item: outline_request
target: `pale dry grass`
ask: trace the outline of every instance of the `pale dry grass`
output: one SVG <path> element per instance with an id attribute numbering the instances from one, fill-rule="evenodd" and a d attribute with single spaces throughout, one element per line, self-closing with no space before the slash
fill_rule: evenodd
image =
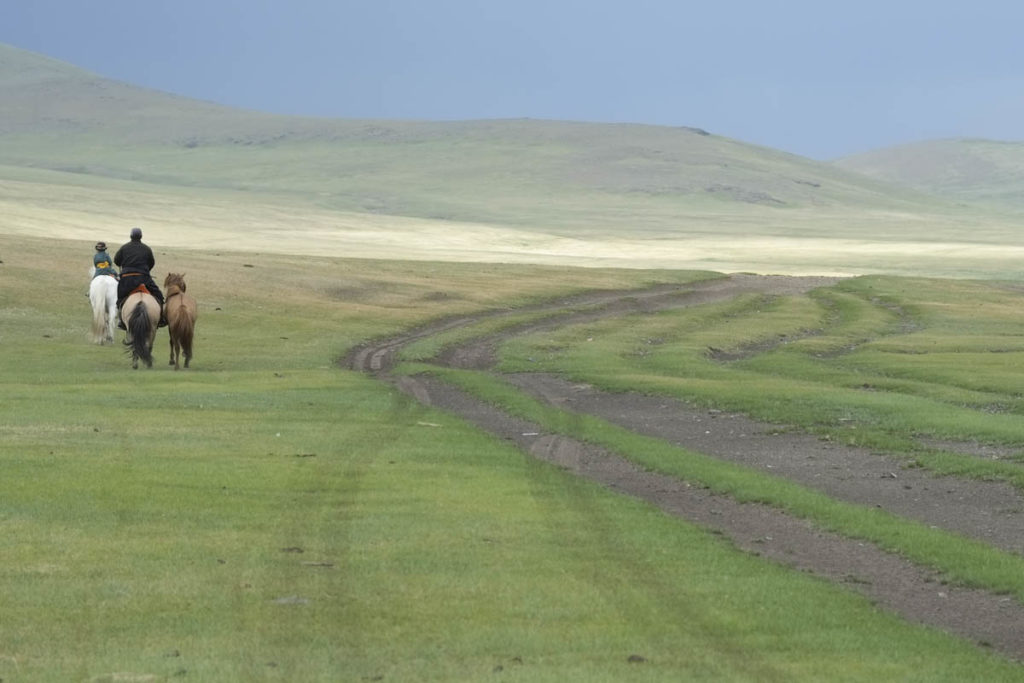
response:
<path id="1" fill-rule="evenodd" d="M 792 274 L 855 275 L 868 273 L 1014 279 L 1024 275 L 1024 242 L 1012 225 L 990 217 L 968 221 L 962 217 L 931 219 L 914 214 L 868 210 L 858 214 L 793 211 L 780 215 L 753 211 L 689 213 L 673 225 L 652 216 L 647 231 L 624 225 L 621 231 L 600 223 L 567 235 L 564 227 L 498 225 L 327 210 L 280 197 L 216 190 L 152 186 L 141 183 L 84 178 L 70 185 L 66 175 L 40 172 L 34 180 L 0 180 L 0 234 L 121 243 L 133 226 L 143 227 L 146 242 L 156 249 L 191 249 L 208 253 L 223 251 L 418 261 L 439 261 Z"/>

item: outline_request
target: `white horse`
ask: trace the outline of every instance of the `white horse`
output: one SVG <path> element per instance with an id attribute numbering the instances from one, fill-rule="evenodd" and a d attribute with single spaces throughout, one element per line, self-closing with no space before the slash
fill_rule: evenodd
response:
<path id="1" fill-rule="evenodd" d="M 95 344 L 114 343 L 114 337 L 117 320 L 117 311 L 116 307 L 118 282 L 114 277 L 109 275 L 100 275 L 92 278 L 90 285 L 89 296 L 93 312 L 92 329 L 92 339 Z"/>

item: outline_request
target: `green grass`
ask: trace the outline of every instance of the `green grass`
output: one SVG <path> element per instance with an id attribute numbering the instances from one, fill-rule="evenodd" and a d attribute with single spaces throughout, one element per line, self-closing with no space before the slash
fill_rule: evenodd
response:
<path id="1" fill-rule="evenodd" d="M 451 328 L 423 335 L 399 348 L 398 355 L 402 361 L 422 361 L 434 358 L 449 348 L 471 340 L 493 336 L 562 316 L 568 311 L 580 313 L 600 310 L 600 304 L 583 302 L 573 305 L 567 305 L 565 299 L 549 304 L 541 304 L 522 309 L 498 309 L 481 313 L 470 318 L 451 321 Z M 694 272 L 678 276 L 676 283 L 683 284 L 721 277 L 721 274 Z"/>
<path id="2" fill-rule="evenodd" d="M 531 681 L 716 680 L 1022 680 L 1021 667 L 943 634 L 904 623 L 839 588 L 736 551 L 721 539 L 545 465 L 445 414 L 421 406 L 382 383 L 339 368 L 334 361 L 358 340 L 392 334 L 435 318 L 493 309 L 500 301 L 524 304 L 594 286 L 619 288 L 687 274 L 402 263 L 179 252 L 158 253 L 158 264 L 189 262 L 189 287 L 201 304 L 194 368 L 177 373 L 163 365 L 132 372 L 121 350 L 87 344 L 88 311 L 82 291 L 52 287 L 52 268 L 74 273 L 89 244 L 0 237 L 0 394 L 0 596 L 0 678 L 31 681 L 171 679 L 210 681 L 297 680 L 478 680 L 490 677 Z"/>
<path id="3" fill-rule="evenodd" d="M 1015 359 L 1024 337 L 1015 318 L 1023 297 L 1017 289 L 996 283 L 870 277 L 845 281 L 835 288 L 803 297 L 762 300 L 754 296 L 719 305 L 572 327 L 514 340 L 503 348 L 504 369 L 555 371 L 617 391 L 646 390 L 742 412 L 782 425 L 794 425 L 839 441 L 894 451 L 945 472 L 971 473 L 980 477 L 996 476 L 1023 487 L 1022 471 L 1013 464 L 936 452 L 921 445 L 922 437 L 1024 448 L 1024 429 L 1020 425 L 1022 373 Z"/>
<path id="4" fill-rule="evenodd" d="M 885 511 L 834 501 L 824 494 L 781 478 L 670 445 L 655 438 L 638 435 L 594 417 L 554 409 L 485 374 L 415 365 L 409 365 L 404 372 L 432 372 L 492 403 L 500 405 L 514 414 L 539 423 L 546 429 L 607 447 L 648 469 L 671 475 L 743 502 L 765 503 L 811 521 L 820 527 L 849 537 L 868 540 L 883 548 L 941 572 L 947 580 L 1000 593 L 1010 593 L 1024 603 L 1024 558 L 917 522 L 902 519 Z"/>

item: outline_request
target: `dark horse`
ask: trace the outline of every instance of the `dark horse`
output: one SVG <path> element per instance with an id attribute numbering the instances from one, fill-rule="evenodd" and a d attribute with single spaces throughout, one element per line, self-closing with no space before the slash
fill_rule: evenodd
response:
<path id="1" fill-rule="evenodd" d="M 186 294 L 186 286 L 183 274 L 169 273 L 165 279 L 164 286 L 165 300 L 164 311 L 168 326 L 170 341 L 170 364 L 175 366 L 175 370 L 180 369 L 179 360 L 180 356 L 184 354 L 184 367 L 188 369 L 192 355 L 192 348 L 195 324 L 197 317 L 197 303 L 191 296 Z"/>

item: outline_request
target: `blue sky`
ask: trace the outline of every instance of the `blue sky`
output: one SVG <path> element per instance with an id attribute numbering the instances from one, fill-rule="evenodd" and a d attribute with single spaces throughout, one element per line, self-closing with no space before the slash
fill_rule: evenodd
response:
<path id="1" fill-rule="evenodd" d="M 334 0 L 11 0 L 0 9 L 0 42 L 46 54 L 118 80 L 240 107 L 282 113 L 351 118 L 473 119 L 522 117 L 695 126 L 722 135 L 823 160 L 905 142 L 952 136 L 1024 140 L 1024 2 L 861 1 L 620 0 Z"/>

